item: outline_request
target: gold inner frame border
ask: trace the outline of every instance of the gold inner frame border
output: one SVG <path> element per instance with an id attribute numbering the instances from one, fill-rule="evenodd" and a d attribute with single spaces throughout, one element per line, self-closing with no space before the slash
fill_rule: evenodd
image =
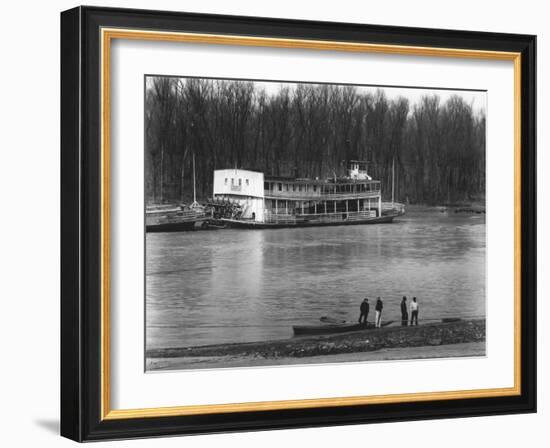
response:
<path id="1" fill-rule="evenodd" d="M 100 140 L 101 168 L 101 332 L 100 345 L 101 367 L 101 394 L 100 419 L 107 420 L 212 414 L 221 413 L 300 409 L 326 407 L 415 402 L 442 400 L 513 396 L 521 394 L 521 152 L 521 53 L 463 49 L 313 40 L 254 37 L 246 36 L 154 31 L 134 29 L 101 28 L 101 136 Z M 514 309 L 514 387 L 501 388 L 397 394 L 253 402 L 126 409 L 111 409 L 110 324 L 110 158 L 111 151 L 110 140 L 110 56 L 111 42 L 115 39 L 119 39 L 265 47 L 406 55 L 514 61 L 514 67 Z"/>

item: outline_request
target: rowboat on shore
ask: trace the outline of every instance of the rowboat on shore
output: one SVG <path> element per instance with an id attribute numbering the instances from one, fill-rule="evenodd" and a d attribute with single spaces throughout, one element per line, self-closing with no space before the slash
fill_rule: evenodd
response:
<path id="1" fill-rule="evenodd" d="M 315 335 L 332 334 L 356 331 L 372 330 L 375 329 L 374 323 L 369 322 L 367 323 L 343 323 L 335 324 L 313 325 L 299 325 L 293 326 L 293 331 L 295 336 L 308 335 Z M 391 324 L 395 321 L 386 321 L 381 324 L 382 328 Z"/>

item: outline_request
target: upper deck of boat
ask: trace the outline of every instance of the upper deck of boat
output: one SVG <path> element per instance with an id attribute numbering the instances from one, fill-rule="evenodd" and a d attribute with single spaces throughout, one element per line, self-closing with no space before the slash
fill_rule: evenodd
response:
<path id="1" fill-rule="evenodd" d="M 371 198 L 380 196 L 380 180 L 340 178 L 326 180 L 274 177 L 267 177 L 264 181 L 264 195 L 266 199 L 310 200 L 338 200 Z"/>

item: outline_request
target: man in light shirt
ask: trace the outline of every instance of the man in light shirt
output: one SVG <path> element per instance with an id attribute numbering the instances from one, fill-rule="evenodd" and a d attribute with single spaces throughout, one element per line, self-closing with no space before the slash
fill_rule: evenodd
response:
<path id="1" fill-rule="evenodd" d="M 411 304 L 410 302 L 411 320 L 410 325 L 412 326 L 413 324 L 418 325 L 418 314 L 419 308 L 418 303 L 416 297 L 413 297 Z"/>

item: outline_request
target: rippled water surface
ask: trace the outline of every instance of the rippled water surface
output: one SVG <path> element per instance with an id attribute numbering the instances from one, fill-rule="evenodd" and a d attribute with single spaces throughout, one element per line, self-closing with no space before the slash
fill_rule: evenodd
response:
<path id="1" fill-rule="evenodd" d="M 468 317 L 485 316 L 485 216 L 428 210 L 411 210 L 392 224 L 363 225 L 267 230 L 225 230 L 146 234 L 146 348 L 184 347 L 229 342 L 251 341 L 290 337 L 292 324 L 319 323 L 319 316 L 332 316 L 356 321 L 360 301 L 365 296 L 370 297 L 372 319 L 374 298 L 381 296 L 384 301 L 383 319 L 398 320 L 400 299 L 404 295 L 417 297 L 420 304 L 420 319 L 456 316 Z"/>

